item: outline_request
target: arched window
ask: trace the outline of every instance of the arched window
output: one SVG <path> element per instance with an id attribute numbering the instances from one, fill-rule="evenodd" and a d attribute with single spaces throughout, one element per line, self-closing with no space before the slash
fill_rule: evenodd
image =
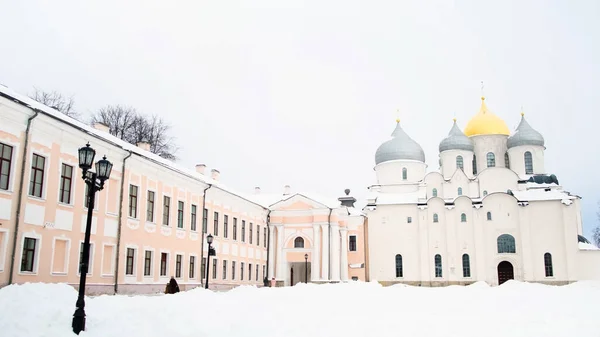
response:
<path id="1" fill-rule="evenodd" d="M 294 248 L 304 248 L 304 239 L 301 237 L 296 237 L 294 241 Z"/>
<path id="2" fill-rule="evenodd" d="M 492 216 L 491 212 L 488 211 L 487 214 L 487 220 L 490 221 L 492 220 Z"/>
<path id="3" fill-rule="evenodd" d="M 434 223 L 438 223 L 439 222 L 439 218 L 437 213 L 434 213 L 433 216 L 433 221 Z"/>
<path id="4" fill-rule="evenodd" d="M 463 192 L 461 187 L 459 187 L 457 191 L 459 197 L 460 196 L 461 196 Z"/>
<path id="5" fill-rule="evenodd" d="M 435 268 L 435 277 L 442 277 L 442 259 L 440 255 L 438 254 L 436 254 L 434 258 Z"/>
<path id="6" fill-rule="evenodd" d="M 407 180 L 407 168 L 402 168 L 402 178 L 403 180 Z"/>
<path id="7" fill-rule="evenodd" d="M 533 167 L 532 156 L 531 152 L 528 151 L 524 153 L 525 172 L 527 174 L 533 174 Z"/>
<path id="8" fill-rule="evenodd" d="M 553 275 L 552 257 L 550 253 L 545 253 L 544 256 L 545 274 L 546 277 L 552 277 Z"/>
<path id="9" fill-rule="evenodd" d="M 477 166 L 476 161 L 476 157 L 474 154 L 473 159 L 473 175 L 476 175 L 477 173 Z"/>
<path id="10" fill-rule="evenodd" d="M 464 168 L 463 161 L 463 157 L 459 155 L 459 156 L 456 157 L 456 167 L 460 169 L 463 169 Z"/>
<path id="11" fill-rule="evenodd" d="M 470 268 L 470 259 L 468 254 L 463 254 L 462 257 L 463 276 L 464 277 L 471 277 Z"/>
<path id="12" fill-rule="evenodd" d="M 465 213 L 461 213 L 461 222 L 467 222 L 467 217 Z"/>
<path id="13" fill-rule="evenodd" d="M 437 194 L 437 189 L 435 188 L 433 188 L 432 193 L 433 197 L 437 197 L 438 193 Z"/>
<path id="14" fill-rule="evenodd" d="M 508 153 L 506 152 L 504 156 L 505 162 L 505 167 L 510 169 L 510 162 Z"/>
<path id="15" fill-rule="evenodd" d="M 486 189 L 485 191 L 484 189 L 483 194 L 484 197 L 488 195 L 488 193 Z"/>
<path id="16" fill-rule="evenodd" d="M 490 152 L 488 153 L 487 154 L 487 167 L 495 167 L 495 157 L 494 153 Z"/>
<path id="17" fill-rule="evenodd" d="M 513 236 L 508 234 L 501 234 L 497 239 L 497 245 L 498 253 L 516 253 L 515 240 Z"/>
<path id="18" fill-rule="evenodd" d="M 397 277 L 403 277 L 403 268 L 402 259 L 402 255 L 398 254 L 395 257 L 396 276 Z"/>

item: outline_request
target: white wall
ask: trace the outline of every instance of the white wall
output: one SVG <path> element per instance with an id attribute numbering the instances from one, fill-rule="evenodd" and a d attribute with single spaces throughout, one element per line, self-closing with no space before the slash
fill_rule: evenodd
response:
<path id="1" fill-rule="evenodd" d="M 376 175 L 378 183 L 384 185 L 389 184 L 408 183 L 412 183 L 420 181 L 424 178 L 426 169 L 427 167 L 425 163 L 417 161 L 407 160 L 396 160 L 394 161 L 389 161 L 381 163 L 375 166 Z M 402 174 L 403 168 L 407 168 L 407 178 L 405 181 Z"/>
<path id="2" fill-rule="evenodd" d="M 456 159 L 459 155 L 463 157 L 463 169 L 468 178 L 473 178 L 473 169 L 472 165 L 473 159 L 473 152 L 469 151 L 459 150 L 449 150 L 440 153 L 440 157 L 442 164 L 441 171 L 445 179 L 449 179 L 453 176 L 457 169 Z"/>
<path id="3" fill-rule="evenodd" d="M 479 135 L 470 137 L 474 141 L 477 166 L 477 172 L 480 172 L 487 167 L 487 153 L 492 152 L 495 156 L 495 167 L 505 167 L 505 161 L 504 156 L 507 150 L 507 146 L 506 145 L 508 136 L 502 135 Z"/>
<path id="4" fill-rule="evenodd" d="M 510 166 L 511 170 L 515 171 L 519 176 L 524 177 L 526 176 L 525 169 L 525 165 L 524 156 L 525 152 L 529 151 L 532 155 L 533 167 L 533 174 L 541 174 L 546 173 L 545 169 L 544 160 L 544 154 L 545 148 L 541 146 L 534 146 L 528 145 L 526 146 L 520 146 L 514 147 L 508 150 L 509 157 L 510 161 Z"/>

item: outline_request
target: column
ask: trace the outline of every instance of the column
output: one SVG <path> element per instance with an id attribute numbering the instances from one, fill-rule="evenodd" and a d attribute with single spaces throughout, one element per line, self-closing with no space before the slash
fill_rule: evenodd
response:
<path id="1" fill-rule="evenodd" d="M 341 261 L 340 265 L 341 269 L 341 281 L 347 281 L 348 279 L 348 249 L 347 245 L 348 243 L 347 228 L 343 227 L 341 229 L 340 227 L 341 241 Z"/>
<path id="2" fill-rule="evenodd" d="M 331 253 L 331 281 L 340 281 L 340 233 L 339 224 L 335 223 L 336 224 L 331 224 L 331 245 L 330 249 Z"/>
<path id="3" fill-rule="evenodd" d="M 268 268 L 269 268 L 268 277 L 269 283 L 275 274 L 275 261 L 276 259 L 274 247 L 275 245 L 275 233 L 274 229 L 275 229 L 273 225 L 272 225 L 268 227 L 269 229 L 269 264 Z"/>
<path id="4" fill-rule="evenodd" d="M 321 257 L 319 253 L 320 245 L 320 226 L 315 224 L 313 226 L 313 246 L 311 262 L 311 281 L 316 281 L 320 280 L 320 261 Z"/>
<path id="5" fill-rule="evenodd" d="M 323 242 L 322 245 L 322 267 L 321 280 L 329 281 L 329 227 L 326 223 L 325 225 L 321 225 Z"/>
<path id="6" fill-rule="evenodd" d="M 276 280 L 279 281 L 284 281 L 285 279 L 286 264 L 286 260 L 283 249 L 284 241 L 284 226 L 281 224 L 276 225 L 277 233 L 277 257 Z"/>

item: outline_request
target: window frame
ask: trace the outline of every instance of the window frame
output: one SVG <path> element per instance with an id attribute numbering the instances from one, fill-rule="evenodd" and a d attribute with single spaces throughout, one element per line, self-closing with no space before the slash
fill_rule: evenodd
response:
<path id="1" fill-rule="evenodd" d="M 442 258 L 440 254 L 436 254 L 434 257 L 434 264 L 435 270 L 434 268 L 435 274 L 435 278 L 443 278 L 443 269 Z"/>
<path id="2" fill-rule="evenodd" d="M 463 191 L 462 187 L 458 187 L 457 190 L 457 194 L 458 196 L 462 196 L 463 195 Z"/>
<path id="3" fill-rule="evenodd" d="M 439 223 L 439 215 L 436 213 L 434 213 L 433 216 L 433 223 Z"/>
<path id="4" fill-rule="evenodd" d="M 16 146 L 2 142 L 0 142 L 0 182 L 2 175 L 6 176 L 6 186 L 5 188 L 0 185 L 0 191 L 12 191 L 12 182 L 11 178 L 13 175 L 13 166 L 12 164 Z M 10 148 L 10 158 L 4 158 L 4 147 Z M 2 169 L 3 165 L 6 161 L 7 165 L 7 173 Z"/>
<path id="5" fill-rule="evenodd" d="M 244 243 L 245 243 L 245 227 L 246 221 L 244 220 L 240 220 L 242 221 L 241 234 L 241 242 Z"/>
<path id="6" fill-rule="evenodd" d="M 253 238 L 253 223 L 251 222 L 249 222 L 248 239 L 249 237 L 248 244 L 252 244 Z"/>
<path id="7" fill-rule="evenodd" d="M 523 155 L 524 155 L 524 160 L 525 174 L 531 175 L 533 172 L 534 167 L 533 164 L 533 156 L 531 152 L 530 151 L 526 151 Z M 529 154 L 529 159 L 528 157 Z"/>
<path id="8" fill-rule="evenodd" d="M 137 219 L 138 212 L 138 202 L 139 188 L 138 186 L 133 184 L 129 184 L 129 198 L 128 196 L 129 203 L 128 214 L 129 218 Z"/>
<path id="9" fill-rule="evenodd" d="M 470 258 L 469 254 L 465 253 L 462 256 L 462 264 L 463 274 L 463 278 L 469 278 L 471 277 Z"/>
<path id="10" fill-rule="evenodd" d="M 402 169 L 402 179 L 403 181 L 407 180 L 407 169 L 408 168 L 404 167 Z"/>
<path id="11" fill-rule="evenodd" d="M 39 263 L 39 252 L 41 249 L 41 237 L 29 235 L 24 235 L 21 242 L 21 265 L 19 268 L 19 274 L 37 274 L 38 270 Z M 26 248 L 26 242 L 33 239 L 34 245 L 33 249 L 29 248 Z M 29 254 L 26 253 L 31 252 L 31 262 L 29 263 L 25 262 L 24 259 L 28 259 Z M 23 268 L 25 264 L 25 267 L 30 264 L 32 268 Z"/>
<path id="12" fill-rule="evenodd" d="M 467 221 L 467 217 L 466 213 L 461 213 L 460 218 L 460 222 L 462 223 L 466 223 Z"/>
<path id="13" fill-rule="evenodd" d="M 183 257 L 183 253 L 176 253 L 175 260 L 175 278 L 177 279 L 181 279 L 182 277 L 182 266 L 184 262 Z"/>
<path id="14" fill-rule="evenodd" d="M 73 185 L 74 181 L 73 180 L 73 174 L 75 170 L 75 166 L 62 162 L 61 163 L 59 185 L 59 194 L 58 203 L 65 205 L 72 205 Z M 65 175 L 64 168 L 68 166 L 71 170 L 70 176 L 68 177 Z M 68 179 L 68 191 L 65 190 L 65 186 Z M 64 200 L 65 194 L 67 192 L 66 201 Z M 0 157 L 0 171 L 1 169 L 1 159 Z"/>
<path id="15" fill-rule="evenodd" d="M 348 238 L 348 251 L 355 252 L 357 251 L 357 235 L 349 235 Z"/>
<path id="16" fill-rule="evenodd" d="M 403 258 L 401 254 L 396 254 L 395 257 L 395 277 L 398 278 L 403 278 Z"/>
<path id="17" fill-rule="evenodd" d="M 180 229 L 184 229 L 184 219 L 185 203 L 184 201 L 178 200 L 177 219 L 177 228 Z"/>
<path id="18" fill-rule="evenodd" d="M 232 263 L 231 267 L 232 269 L 231 276 L 231 280 L 235 280 L 235 275 L 236 265 L 236 261 L 231 261 Z"/>
<path id="19" fill-rule="evenodd" d="M 160 258 L 159 267 L 159 277 L 168 277 L 169 269 L 169 258 L 170 252 L 165 251 L 161 251 Z"/>
<path id="20" fill-rule="evenodd" d="M 225 214 L 223 214 L 223 236 L 224 238 L 228 238 L 229 234 L 228 227 L 228 223 L 229 215 Z"/>
<path id="21" fill-rule="evenodd" d="M 146 215 L 146 221 L 151 223 L 155 223 L 155 210 L 156 196 L 156 192 L 152 190 L 147 190 Z M 150 198 L 150 195 L 152 195 L 152 198 Z"/>
<path id="22" fill-rule="evenodd" d="M 544 255 L 544 265 L 545 277 L 549 278 L 553 278 L 554 276 L 553 267 L 552 254 L 548 252 L 547 251 Z"/>
<path id="23" fill-rule="evenodd" d="M 237 217 L 233 217 L 232 233 L 232 237 L 234 241 L 237 241 Z"/>
<path id="24" fill-rule="evenodd" d="M 436 197 L 438 196 L 438 192 L 437 188 L 433 188 L 432 191 L 432 197 Z"/>
<path id="25" fill-rule="evenodd" d="M 502 234 L 497 237 L 497 253 L 500 254 L 515 254 L 517 253 L 516 246 L 516 240 L 514 236 L 510 234 L 506 233 Z M 511 247 L 512 249 L 514 251 L 511 251 Z M 512 248 L 511 246 L 512 243 Z"/>
<path id="26" fill-rule="evenodd" d="M 214 226 L 213 231 L 213 236 L 218 236 L 219 234 L 219 212 L 215 211 L 213 211 L 213 222 Z"/>
<path id="27" fill-rule="evenodd" d="M 152 263 L 154 252 L 151 250 L 144 250 L 144 269 L 143 276 L 146 277 L 152 277 L 153 275 L 153 263 Z M 150 255 L 148 258 L 148 253 L 150 253 Z"/>
<path id="28" fill-rule="evenodd" d="M 459 169 L 464 170 L 464 160 L 462 156 L 460 155 L 459 154 L 456 158 L 456 168 Z"/>
<path id="29" fill-rule="evenodd" d="M 30 175 L 28 191 L 28 196 L 34 198 L 45 199 L 45 192 L 44 185 L 46 181 L 46 175 L 47 171 L 46 168 L 49 164 L 49 159 L 47 155 L 42 155 L 36 152 L 32 152 L 30 165 Z M 35 187 L 37 183 L 35 181 L 39 173 L 41 181 L 39 184 L 40 188 L 39 195 L 35 194 Z M 34 158 L 36 166 L 38 163 L 38 158 L 43 158 L 43 168 L 34 167 Z"/>
<path id="30" fill-rule="evenodd" d="M 163 195 L 163 205 L 162 224 L 164 226 L 170 226 L 170 211 L 171 197 L 168 195 Z"/>
<path id="31" fill-rule="evenodd" d="M 488 152 L 486 155 L 486 160 L 487 168 L 494 167 L 496 166 L 495 154 L 492 152 Z"/>
<path id="32" fill-rule="evenodd" d="M 222 263 L 222 280 L 227 280 L 227 260 L 223 260 Z"/>
<path id="33" fill-rule="evenodd" d="M 294 248 L 299 249 L 305 248 L 305 241 L 303 237 L 299 236 L 297 236 L 294 240 Z"/>
<path id="34" fill-rule="evenodd" d="M 87 277 L 92 276 L 93 272 L 93 267 L 95 252 L 95 246 L 93 241 L 90 241 L 90 245 L 88 270 Z M 80 240 L 78 260 L 77 259 L 78 264 L 77 271 L 77 275 L 80 276 L 81 274 L 81 265 L 83 256 L 83 252 L 84 240 Z"/>
<path id="35" fill-rule="evenodd" d="M 136 248 L 132 247 L 126 247 L 125 272 L 125 276 L 129 276 L 129 277 L 137 275 L 135 273 L 136 269 L 135 266 Z M 131 251 L 134 253 L 130 256 L 129 252 Z M 130 262 L 131 260 L 131 264 L 130 266 Z"/>
<path id="36" fill-rule="evenodd" d="M 190 230 L 196 232 L 197 230 L 197 205 L 193 204 L 191 204 L 190 211 Z"/>
<path id="37" fill-rule="evenodd" d="M 197 269 L 196 263 L 197 255 L 193 254 L 190 254 L 189 256 L 189 260 L 188 267 L 189 265 L 188 274 L 188 279 L 196 279 L 196 267 Z"/>
<path id="38" fill-rule="evenodd" d="M 486 217 L 487 221 L 492 221 L 492 215 L 491 211 L 489 211 L 486 213 Z"/>

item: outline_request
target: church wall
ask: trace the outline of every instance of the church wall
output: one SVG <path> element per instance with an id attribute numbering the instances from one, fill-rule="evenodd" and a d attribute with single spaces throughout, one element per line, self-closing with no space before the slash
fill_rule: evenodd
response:
<path id="1" fill-rule="evenodd" d="M 433 189 L 435 188 L 437 191 L 437 197 L 444 198 L 444 191 L 443 186 L 445 182 L 443 176 L 437 172 L 430 172 L 425 176 L 424 181 L 426 185 L 426 198 L 429 199 L 433 197 Z"/>
<path id="2" fill-rule="evenodd" d="M 488 168 L 480 172 L 478 176 L 479 188 L 478 192 L 483 198 L 483 192 L 487 190 L 487 194 L 498 192 L 506 193 L 508 189 L 515 191 L 518 189 L 517 182 L 518 177 L 513 171 L 503 168 L 495 167 L 493 168 Z"/>
<path id="3" fill-rule="evenodd" d="M 456 160 L 459 155 L 463 157 L 463 169 L 468 178 L 473 178 L 473 169 L 472 165 L 473 159 L 473 152 L 469 151 L 459 150 L 448 150 L 440 153 L 440 157 L 442 164 L 441 172 L 442 172 L 444 179 L 450 179 L 454 174 L 458 167 L 457 166 Z"/>
<path id="4" fill-rule="evenodd" d="M 383 185 L 392 184 L 418 182 L 424 178 L 426 171 L 426 164 L 418 161 L 406 160 L 395 160 L 378 164 L 375 168 L 378 183 Z M 403 179 L 403 173 L 402 175 L 403 168 L 407 168 L 407 179 Z"/>
<path id="5" fill-rule="evenodd" d="M 444 198 L 456 198 L 459 196 L 458 192 L 459 186 L 462 190 L 462 196 L 468 196 L 472 198 L 476 198 L 479 194 L 476 185 L 471 184 L 471 182 L 462 171 L 456 171 L 451 180 L 444 182 L 443 188 L 443 192 Z"/>
<path id="6" fill-rule="evenodd" d="M 580 250 L 576 253 L 575 258 L 577 262 L 576 269 L 576 280 L 594 280 L 596 281 L 600 279 L 600 251 L 596 250 Z"/>
<path id="7" fill-rule="evenodd" d="M 506 144 L 508 136 L 502 135 L 478 135 L 470 137 L 474 142 L 477 168 L 477 172 L 480 172 L 487 167 L 487 153 L 492 152 L 495 156 L 495 167 L 505 167 L 504 155 L 506 152 L 507 148 Z"/>
<path id="8" fill-rule="evenodd" d="M 515 171 L 520 177 L 526 177 L 525 168 L 524 154 L 528 151 L 532 153 L 532 157 L 533 171 L 534 174 L 542 174 L 547 173 L 545 170 L 545 163 L 544 156 L 545 148 L 541 146 L 524 145 L 520 146 L 514 147 L 508 150 L 510 165 L 511 170 Z"/>

